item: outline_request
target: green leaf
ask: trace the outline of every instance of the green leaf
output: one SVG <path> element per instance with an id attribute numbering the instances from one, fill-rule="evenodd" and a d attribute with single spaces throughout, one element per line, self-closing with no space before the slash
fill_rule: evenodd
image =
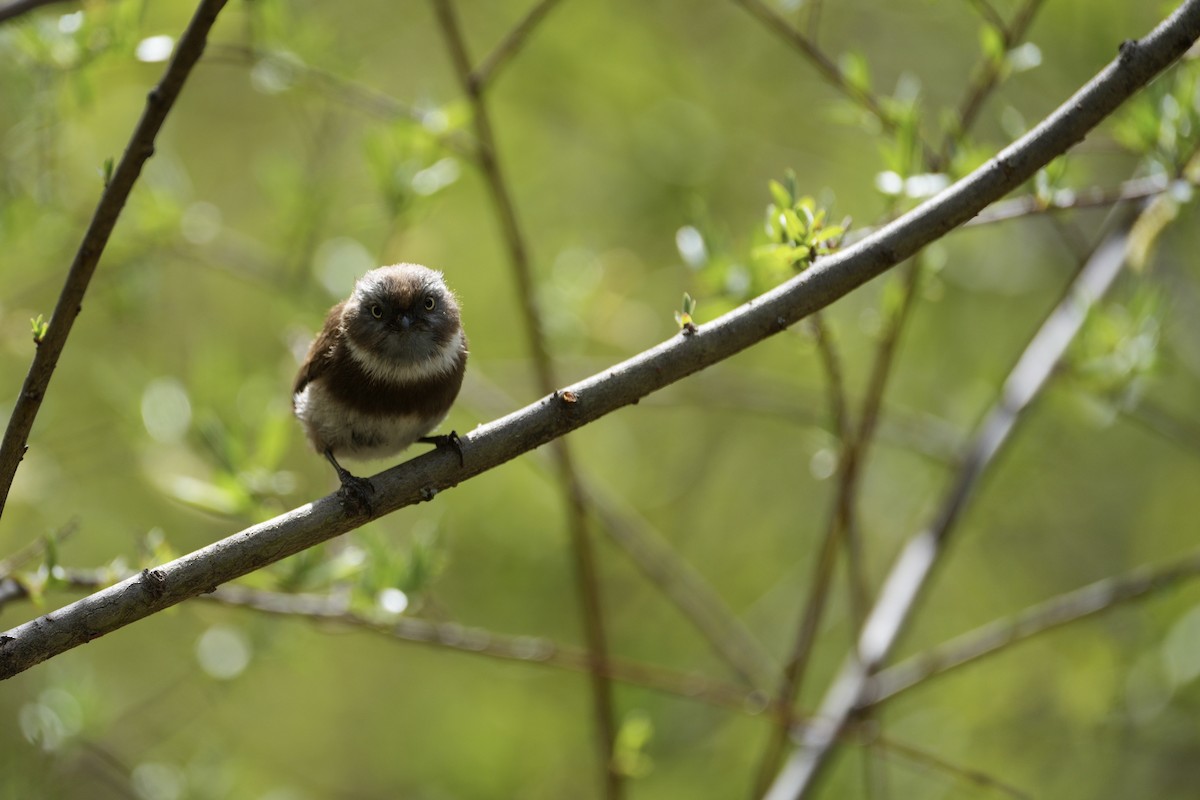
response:
<path id="1" fill-rule="evenodd" d="M 643 777 L 652 770 L 653 762 L 645 751 L 653 736 L 654 730 L 653 722 L 646 712 L 639 710 L 633 710 L 624 719 L 615 739 L 613 758 L 615 768 L 622 774 L 632 778 Z"/>
<path id="2" fill-rule="evenodd" d="M 58 543 L 56 539 L 53 535 L 43 535 L 44 564 L 49 571 L 53 574 L 54 569 L 59 563 L 59 556 Z"/>
<path id="3" fill-rule="evenodd" d="M 778 181 L 771 179 L 768 184 L 768 188 L 774 202 L 775 208 L 786 208 L 792 206 L 792 196 L 786 188 Z"/>
<path id="4" fill-rule="evenodd" d="M 852 87 L 864 93 L 869 93 L 871 86 L 871 77 L 866 59 L 860 51 L 848 51 L 841 56 L 840 63 L 841 72 L 847 83 Z"/>
<path id="5" fill-rule="evenodd" d="M 980 46 L 985 57 L 994 64 L 1002 63 L 1005 57 L 1007 49 L 1003 34 L 996 27 L 989 25 L 984 25 L 980 31 Z"/>
<path id="6" fill-rule="evenodd" d="M 819 244 L 837 239 L 844 235 L 845 231 L 844 227 L 837 225 L 825 227 L 813 234 L 811 241 L 815 244 Z"/>

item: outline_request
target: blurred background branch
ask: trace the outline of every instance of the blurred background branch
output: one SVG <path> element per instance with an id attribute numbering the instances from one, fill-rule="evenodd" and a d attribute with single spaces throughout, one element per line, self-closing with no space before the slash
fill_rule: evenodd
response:
<path id="1" fill-rule="evenodd" d="M 501 168 L 490 116 L 484 97 L 487 73 L 474 73 L 452 0 L 434 0 L 434 9 L 462 90 L 469 99 L 479 147 L 478 159 L 506 246 L 529 352 L 535 369 L 537 390 L 544 395 L 554 393 L 559 384 L 544 332 L 544 325 L 536 298 L 536 283 L 526 240 L 522 231 L 509 185 Z M 592 667 L 591 682 L 599 766 L 606 798 L 614 799 L 623 796 L 622 778 L 614 757 L 617 729 L 612 690 L 607 675 L 608 647 L 602 596 L 587 516 L 586 498 L 568 441 L 557 437 L 550 444 L 564 504 L 582 622 Z M 501 61 L 488 61 L 482 66 L 490 71 L 503 61 L 505 54 L 518 48 L 550 6 L 544 3 L 525 17 L 506 38 L 496 56 Z"/>

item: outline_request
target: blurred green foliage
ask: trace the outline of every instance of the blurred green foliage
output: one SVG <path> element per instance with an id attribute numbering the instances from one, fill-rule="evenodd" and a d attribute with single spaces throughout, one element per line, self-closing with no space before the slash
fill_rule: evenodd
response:
<path id="1" fill-rule="evenodd" d="M 474 162 L 473 123 L 426 3 L 315 4 L 292 0 L 242 0 L 226 8 L 118 223 L 44 403 L 0 527 L 0 558 L 34 542 L 33 558 L 7 569 L 29 597 L 3 605 L 5 629 L 77 597 L 64 566 L 90 568 L 102 582 L 170 559 L 333 490 L 333 475 L 291 419 L 289 390 L 298 361 L 329 306 L 369 267 L 405 260 L 440 268 L 461 299 L 472 350 L 467 385 L 446 426 L 465 431 L 536 398 L 509 264 L 486 186 Z M 832 88 L 799 54 L 732 3 L 562 1 L 486 88 L 501 159 L 532 254 L 545 333 L 564 382 L 592 374 L 768 289 L 837 247 L 848 229 L 884 223 L 969 171 L 1047 113 L 1158 18 L 1158 3 L 1044 4 L 1026 42 L 1009 49 L 982 6 L 1010 20 L 1020 2 L 774 2 L 792 25 L 818 20 L 817 40 L 853 92 L 878 99 L 877 113 Z M 0 687 L 0 798 L 600 797 L 586 677 L 571 670 L 485 658 L 472 641 L 420 646 L 333 623 L 264 615 L 196 600 L 52 660 Z M 1124 276 L 986 481 L 902 651 L 904 656 L 1083 584 L 1190 552 L 1200 516 L 1200 230 L 1188 186 L 1178 186 L 1141 271 Z M 900 697 L 877 720 L 885 736 L 937 757 L 933 763 L 848 742 L 822 797 L 1004 797 L 971 777 L 972 769 L 1041 798 L 1185 797 L 1200 779 L 1200 587 L 1189 584 L 993 657 Z M 572 435 L 584 475 L 659 532 L 777 659 L 789 651 L 834 489 L 837 443 L 826 422 L 825 375 L 810 335 L 798 328 Z M 0 418 L 7 418 L 87 221 L 189 11 L 188 3 L 94 0 L 50 6 L 0 26 Z M 959 231 L 927 250 L 917 307 L 903 335 L 857 509 L 868 578 L 876 586 L 903 540 L 925 523 L 955 466 L 943 446 L 975 425 L 1109 214 L 1102 207 Z M 246 579 L 256 589 L 338 597 L 363 618 L 391 621 L 402 615 L 578 646 L 582 639 L 562 507 L 552 474 L 535 453 Z M 637 799 L 747 796 L 771 720 L 752 704 L 732 709 L 691 698 L 685 680 L 674 693 L 617 683 L 615 765 Z M 1149 175 L 1196 178 L 1200 73 L 1194 61 L 1170 72 L 1026 189 L 1037 197 Z M 594 522 L 613 655 L 737 683 L 706 641 Z M 854 408 L 902 284 L 887 276 L 827 309 Z M 811 709 L 842 658 L 855 625 L 844 587 L 836 587 L 799 709 Z M 458 8 L 476 64 L 522 19 L 532 0 L 462 0 Z M 971 79 L 990 69 L 1000 81 L 970 131 L 958 119 Z M 886 771 L 888 794 L 867 790 L 863 759 Z"/>

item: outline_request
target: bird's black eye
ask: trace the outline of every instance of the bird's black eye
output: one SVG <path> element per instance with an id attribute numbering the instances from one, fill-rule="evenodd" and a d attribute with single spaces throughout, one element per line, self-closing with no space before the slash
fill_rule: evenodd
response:
<path id="1" fill-rule="evenodd" d="M 373 304 L 370 309 L 372 314 L 376 319 L 381 318 L 383 313 L 382 308 L 377 304 Z"/>
<path id="2" fill-rule="evenodd" d="M 428 295 L 424 302 L 424 308 L 428 311 L 432 311 L 436 306 L 436 301 L 434 297 Z"/>

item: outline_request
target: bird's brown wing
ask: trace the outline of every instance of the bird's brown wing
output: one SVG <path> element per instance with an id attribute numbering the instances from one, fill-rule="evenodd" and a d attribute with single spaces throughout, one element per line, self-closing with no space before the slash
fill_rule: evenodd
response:
<path id="1" fill-rule="evenodd" d="M 293 395 L 299 394 L 310 382 L 324 373 L 332 362 L 333 354 L 341 335 L 340 322 L 345 301 L 334 306 L 327 315 L 324 325 L 309 349 L 308 353 L 295 381 Z"/>

